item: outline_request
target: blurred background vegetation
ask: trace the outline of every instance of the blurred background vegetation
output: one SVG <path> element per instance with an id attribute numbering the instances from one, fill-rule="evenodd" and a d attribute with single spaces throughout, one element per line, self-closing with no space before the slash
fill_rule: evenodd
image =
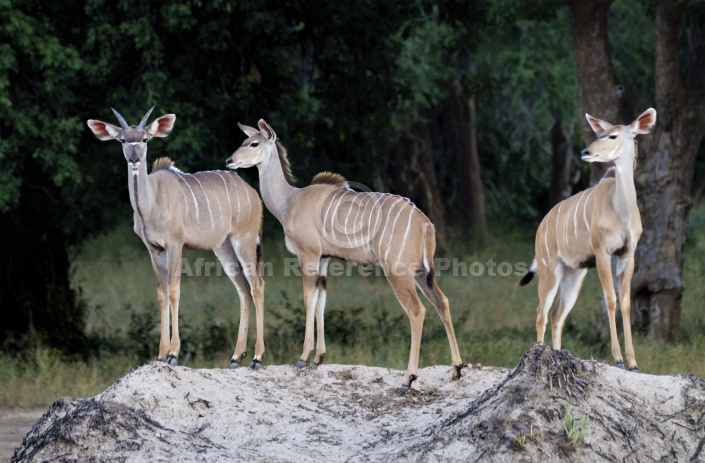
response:
<path id="1" fill-rule="evenodd" d="M 219 169 L 244 137 L 235 124 L 267 119 L 289 151 L 294 173 L 304 185 L 317 172 L 330 169 L 378 190 L 407 195 L 437 223 L 440 253 L 466 261 L 531 262 L 534 232 L 542 216 L 558 201 L 590 185 L 601 173 L 579 161 L 576 153 L 593 139 L 582 118 L 585 111 L 614 123 L 628 123 L 650 105 L 658 109 L 659 127 L 642 141 L 635 175 L 645 231 L 640 244 L 634 288 L 635 345 L 640 368 L 648 373 L 705 373 L 704 291 L 699 288 L 705 266 L 704 209 L 698 205 L 705 182 L 705 110 L 704 48 L 705 1 L 603 0 L 296 1 L 178 1 L 94 0 L 54 2 L 0 0 L 0 391 L 0 405 L 48 403 L 60 394 L 93 394 L 129 368 L 157 356 L 158 318 L 155 285 L 146 250 L 132 230 L 124 162 L 117 146 L 98 143 L 84 124 L 90 118 L 112 121 L 111 106 L 135 124 L 152 104 L 156 115 L 175 112 L 178 121 L 170 138 L 150 143 L 150 156 L 167 155 L 184 171 Z M 441 277 L 439 283 L 449 297 L 463 360 L 511 367 L 534 340 L 536 287 L 514 289 L 514 277 Z M 330 361 L 404 368 L 408 353 L 408 322 L 383 277 L 331 277 L 326 324 Z M 185 277 L 182 287 L 182 365 L 225 367 L 234 344 L 238 317 L 236 293 L 225 277 Z M 279 223 L 266 212 L 264 254 L 275 269 L 265 292 L 267 364 L 295 362 L 303 339 L 302 281 L 279 270 L 286 253 Z M 565 347 L 583 356 L 609 360 L 597 278 L 590 275 L 565 330 Z M 421 366 L 450 361 L 441 323 L 430 309 L 422 344 Z M 216 260 L 211 254 L 190 253 L 186 258 Z M 240 173 L 256 187 L 256 171 Z"/>

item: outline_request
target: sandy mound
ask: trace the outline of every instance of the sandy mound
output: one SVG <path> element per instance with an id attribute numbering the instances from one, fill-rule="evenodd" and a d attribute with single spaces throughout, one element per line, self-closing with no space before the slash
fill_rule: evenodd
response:
<path id="1" fill-rule="evenodd" d="M 289 366 L 269 366 L 261 371 L 197 370 L 154 363 L 135 369 L 98 396 L 87 399 L 59 398 L 27 435 L 12 461 L 50 460 L 73 461 L 327 461 L 565 461 L 566 457 L 580 461 L 705 461 L 705 382 L 694 376 L 664 377 L 630 373 L 596 362 L 580 360 L 563 351 L 538 346 L 529 351 L 514 370 L 486 367 L 465 369 L 461 381 L 451 381 L 451 367 L 430 367 L 422 369 L 413 390 L 402 398 L 395 393 L 404 373 L 382 368 L 330 365 L 298 371 Z M 585 439 L 576 445 L 569 443 L 564 426 L 567 403 L 575 418 L 590 417 Z"/>

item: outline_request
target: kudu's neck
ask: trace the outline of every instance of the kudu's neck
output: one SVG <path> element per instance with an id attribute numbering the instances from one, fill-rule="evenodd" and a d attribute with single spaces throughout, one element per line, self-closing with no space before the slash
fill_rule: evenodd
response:
<path id="1" fill-rule="evenodd" d="M 291 199 L 294 194 L 299 189 L 289 184 L 283 169 L 282 163 L 276 148 L 272 148 L 272 151 L 266 160 L 258 164 L 260 188 L 262 199 L 267 208 L 279 221 L 283 223 L 283 218 L 289 208 Z"/>
<path id="2" fill-rule="evenodd" d="M 147 172 L 147 164 L 146 160 L 140 164 L 139 168 L 135 171 L 128 164 L 128 182 L 130 201 L 134 211 L 138 213 L 140 219 L 144 222 L 152 213 L 155 201 L 153 188 Z"/>
<path id="3" fill-rule="evenodd" d="M 622 154 L 615 162 L 616 171 L 615 174 L 616 185 L 614 193 L 613 202 L 616 211 L 623 222 L 629 222 L 634 214 L 637 210 L 637 200 L 634 179 L 634 165 L 636 153 L 636 145 L 633 139 L 621 146 Z"/>

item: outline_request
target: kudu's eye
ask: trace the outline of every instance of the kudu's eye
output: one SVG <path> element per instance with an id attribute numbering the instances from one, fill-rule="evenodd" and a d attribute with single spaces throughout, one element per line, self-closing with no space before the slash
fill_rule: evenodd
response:
<path id="1" fill-rule="evenodd" d="M 617 138 L 617 135 L 615 134 L 608 137 L 608 138 L 613 140 Z"/>
<path id="2" fill-rule="evenodd" d="M 254 142 L 250 144 L 250 147 L 257 147 L 259 143 L 258 142 Z"/>

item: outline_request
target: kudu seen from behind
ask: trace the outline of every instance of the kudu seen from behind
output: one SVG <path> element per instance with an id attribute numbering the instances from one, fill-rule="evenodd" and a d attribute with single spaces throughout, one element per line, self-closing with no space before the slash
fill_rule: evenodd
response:
<path id="1" fill-rule="evenodd" d="M 253 301 L 256 309 L 257 340 L 251 368 L 259 369 L 264 352 L 263 325 L 264 282 L 259 271 L 262 204 L 255 190 L 234 173 L 226 171 L 215 171 L 186 174 L 177 169 L 169 158 L 160 158 L 156 160 L 149 176 L 147 170 L 147 142 L 154 137 L 167 137 L 172 130 L 176 117 L 172 114 L 162 115 L 146 126 L 152 108 L 145 115 L 137 126 L 129 126 L 121 115 L 113 109 L 121 127 L 97 120 L 87 120 L 88 127 L 99 140 L 116 140 L 120 142 L 127 163 L 129 195 L 134 212 L 134 230 L 147 247 L 156 279 L 161 321 L 159 359 L 173 366 L 177 364 L 180 348 L 178 320 L 183 247 L 214 251 L 237 290 L 240 301 L 240 324 L 235 350 L 230 363 L 231 368 L 238 367 L 245 356 L 250 309 Z"/>
<path id="2" fill-rule="evenodd" d="M 225 163 L 231 169 L 258 167 L 261 195 L 265 205 L 283 225 L 287 249 L 298 257 L 302 273 L 306 324 L 303 351 L 295 366 L 300 369 L 306 366 L 314 345 L 314 316 L 317 330 L 315 364 L 320 365 L 325 357 L 324 320 L 328 261 L 333 257 L 364 264 L 380 264 L 398 300 L 407 314 L 411 324 L 411 344 L 408 366 L 400 391 L 405 393 L 417 377 L 420 344 L 425 313 L 425 309 L 416 291 L 417 286 L 434 306 L 445 326 L 450 346 L 454 379 L 459 379 L 463 365 L 454 333 L 448 301 L 440 289 L 434 276 L 435 230 L 428 218 L 406 198 L 384 193 L 353 191 L 341 175 L 325 172 L 317 174 L 309 186 L 298 188 L 294 186 L 286 151 L 278 141 L 275 132 L 264 120 L 260 120 L 257 129 L 239 124 L 248 138 Z"/>
<path id="3" fill-rule="evenodd" d="M 562 331 L 566 317 L 575 304 L 588 268 L 596 267 L 605 298 L 609 319 L 612 353 L 616 366 L 624 368 L 616 327 L 616 297 L 611 264 L 615 260 L 623 325 L 626 360 L 631 371 L 638 371 L 632 340 L 630 316 L 631 306 L 631 282 L 634 270 L 634 253 L 642 231 L 634 182 L 634 172 L 637 150 L 635 136 L 650 133 L 656 122 L 656 111 L 650 107 L 629 125 L 613 125 L 586 114 L 587 121 L 598 138 L 581 152 L 583 161 L 592 162 L 614 162 L 614 166 L 598 184 L 563 201 L 552 208 L 539 225 L 535 241 L 535 256 L 528 274 L 520 280 L 519 285 L 526 285 L 537 272 L 539 276 L 537 317 L 536 322 L 537 341 L 543 343 L 548 313 L 557 294 L 560 299 L 552 314 L 551 323 L 553 349 L 560 349 Z"/>

